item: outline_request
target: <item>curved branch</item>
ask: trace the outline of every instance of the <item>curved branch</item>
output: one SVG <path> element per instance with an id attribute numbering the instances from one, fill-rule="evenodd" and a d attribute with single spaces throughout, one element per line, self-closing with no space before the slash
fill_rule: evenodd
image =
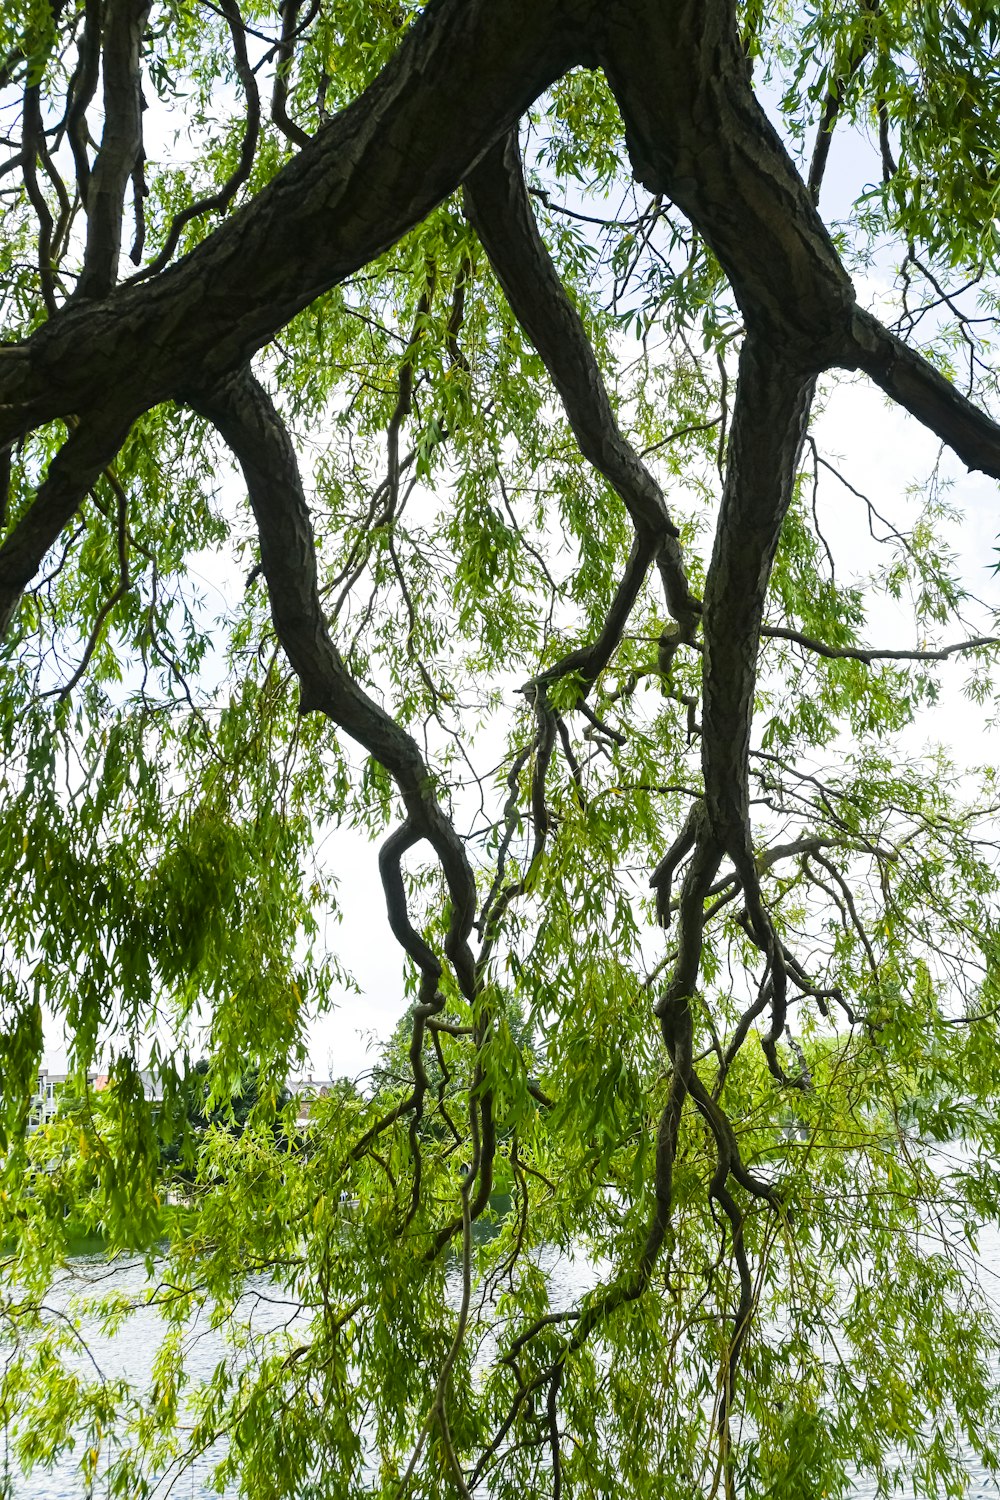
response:
<path id="1" fill-rule="evenodd" d="M 563 402 L 572 430 L 585 457 L 620 495 L 641 538 L 652 538 L 667 587 L 667 605 L 689 636 L 697 625 L 698 607 L 690 592 L 674 525 L 659 486 L 618 427 L 590 341 L 538 231 L 523 177 L 516 135 L 512 132 L 483 158 L 465 181 L 464 195 L 467 214 L 485 248 L 499 282 L 516 317 L 541 356 Z"/>
<path id="2" fill-rule="evenodd" d="M 104 124 L 101 145 L 89 179 L 85 203 L 88 225 L 83 269 L 75 292 L 79 299 L 104 297 L 117 280 L 126 189 L 142 150 L 140 67 L 140 47 L 151 0 L 107 0 L 104 23 L 103 68 L 104 90 Z"/>
<path id="3" fill-rule="evenodd" d="M 53 268 L 54 226 L 51 213 L 37 178 L 36 160 L 44 148 L 44 134 L 41 115 L 40 86 L 36 83 L 25 86 L 23 98 L 23 140 L 21 156 L 22 173 L 25 190 L 38 222 L 38 270 L 43 300 L 50 315 L 56 311 Z"/>
<path id="4" fill-rule="evenodd" d="M 526 692 L 573 674 L 579 675 L 584 696 L 610 661 L 622 639 L 633 608 L 647 577 L 656 552 L 655 542 L 646 534 L 636 534 L 625 571 L 619 583 L 604 623 L 596 639 L 587 645 L 573 649 L 532 679 L 522 690 Z"/>
<path id="5" fill-rule="evenodd" d="M 1000 645 L 1000 637 L 975 637 L 940 648 L 914 649 L 882 649 L 862 647 L 835 647 L 790 628 L 764 625 L 759 633 L 764 638 L 785 640 L 801 646 L 824 658 L 856 660 L 869 665 L 877 661 L 944 661 L 957 654 Z"/>
<path id="6" fill-rule="evenodd" d="M 599 58 L 622 112 L 635 176 L 651 193 L 668 197 L 685 214 L 716 255 L 729 280 L 748 327 L 774 339 L 789 363 L 804 373 L 816 373 L 839 357 L 855 303 L 854 288 L 806 187 L 753 91 L 748 62 L 731 0 L 676 0 L 639 19 L 633 6 L 606 6 Z"/>
<path id="7" fill-rule="evenodd" d="M 444 948 L 464 998 L 473 1005 L 479 994 L 479 973 L 469 945 L 476 909 L 476 883 L 463 843 L 435 796 L 433 779 L 413 738 L 352 679 L 337 649 L 322 611 L 311 523 L 292 442 L 271 400 L 247 369 L 209 388 L 189 393 L 189 404 L 212 422 L 233 450 L 242 467 L 259 532 L 262 568 L 268 588 L 273 623 L 281 645 L 300 682 L 300 712 L 322 711 L 384 765 L 395 781 L 406 810 L 406 820 L 380 850 L 380 867 L 391 929 L 421 973 L 410 1053 L 415 1082 L 411 1094 L 370 1129 L 352 1151 L 354 1157 L 381 1131 L 408 1113 L 413 1175 L 409 1222 L 419 1205 L 421 1161 L 418 1127 L 429 1082 L 421 1059 L 426 1022 L 444 1006 L 437 986 L 442 973 L 441 961 L 412 925 L 407 911 L 401 861 L 406 850 L 422 839 L 430 842 L 442 869 L 450 903 Z M 475 1151 L 463 1191 L 463 1203 L 476 1185 L 467 1210 L 475 1220 L 489 1203 L 496 1138 L 491 1095 L 477 1063 L 470 1105 Z M 461 1225 L 460 1219 L 438 1231 L 431 1254 L 437 1254 Z"/>
<path id="8" fill-rule="evenodd" d="M 293 60 L 293 43 L 300 30 L 298 26 L 298 14 L 303 0 L 282 0 L 280 8 L 282 23 L 281 36 L 277 46 L 277 62 L 271 107 L 271 119 L 295 146 L 302 147 L 308 144 L 311 138 L 290 117 L 287 110 L 288 94 L 288 76 Z M 318 9 L 318 0 L 315 1 L 303 26 L 307 25 Z"/>
<path id="9" fill-rule="evenodd" d="M 962 394 L 920 354 L 887 329 L 875 316 L 861 309 L 854 310 L 849 343 L 835 363 L 865 372 L 881 389 L 950 447 L 968 468 L 1000 480 L 1000 426 Z"/>
<path id="10" fill-rule="evenodd" d="M 70 100 L 66 118 L 67 138 L 74 161 L 78 193 L 81 201 L 86 203 L 91 172 L 86 114 L 96 91 L 100 76 L 101 0 L 85 0 L 83 30 L 79 45 L 78 63 L 70 84 Z"/>
<path id="11" fill-rule="evenodd" d="M 414 740 L 352 679 L 332 638 L 320 602 L 313 531 L 293 445 L 272 401 L 248 370 L 188 395 L 189 404 L 215 425 L 241 463 L 260 537 L 261 563 L 269 593 L 272 618 L 278 638 L 300 683 L 300 713 L 322 711 L 386 767 L 395 781 L 407 811 L 408 825 L 389 850 L 383 870 L 397 866 L 405 848 L 422 838 L 431 844 L 441 864 L 452 906 L 445 948 L 465 997 L 471 1000 L 476 990 L 475 967 L 468 944 L 476 909 L 476 883 L 461 840 L 433 793 L 433 778 Z M 408 925 L 394 915 L 394 902 L 389 903 L 395 936 L 428 974 L 438 961 Z"/>
<path id="12" fill-rule="evenodd" d="M 51 462 L 46 476 L 33 503 L 0 546 L 0 640 L 6 634 L 24 590 L 36 573 L 48 551 L 77 510 L 96 479 L 116 455 L 125 439 L 130 423 L 118 424 L 111 420 L 103 424 L 89 420 L 76 427 Z"/>
<path id="13" fill-rule="evenodd" d="M 766 594 L 783 518 L 790 501 L 813 389 L 812 381 L 784 365 L 766 339 L 748 333 L 742 348 L 724 492 L 704 597 L 703 767 L 706 800 L 713 827 L 748 889 L 756 883 L 749 824 L 748 759 L 758 650 Z"/>

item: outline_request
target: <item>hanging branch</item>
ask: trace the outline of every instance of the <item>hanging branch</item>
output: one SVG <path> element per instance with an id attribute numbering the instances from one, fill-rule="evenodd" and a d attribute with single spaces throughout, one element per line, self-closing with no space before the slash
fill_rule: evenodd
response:
<path id="1" fill-rule="evenodd" d="M 880 10 L 879 0 L 861 0 L 860 10 L 864 20 L 861 36 L 855 41 L 848 58 L 846 68 L 831 79 L 822 109 L 807 180 L 807 185 L 814 203 L 818 203 L 822 182 L 824 177 L 834 130 L 848 89 L 873 49 L 875 42 L 875 29 L 872 22 Z"/>
<path id="2" fill-rule="evenodd" d="M 364 692 L 350 675 L 330 635 L 320 602 L 312 529 L 293 446 L 272 402 L 250 372 L 242 372 L 225 382 L 190 394 L 190 404 L 216 426 L 241 463 L 259 532 L 261 557 L 276 634 L 300 683 L 300 713 L 322 712 L 356 740 L 392 774 L 406 811 L 406 820 L 381 847 L 379 864 L 390 927 L 400 945 L 417 966 L 420 980 L 410 1055 L 415 1081 L 410 1095 L 366 1132 L 351 1154 L 355 1156 L 402 1114 L 412 1114 L 410 1137 L 415 1173 L 410 1215 L 414 1214 L 419 1193 L 420 1156 L 416 1130 L 428 1085 L 422 1055 L 425 1021 L 443 1008 L 438 986 L 443 969 L 439 958 L 409 921 L 402 870 L 402 855 L 419 841 L 428 840 L 437 855 L 451 902 L 444 947 L 462 995 L 471 1006 L 479 999 L 480 975 L 469 946 L 477 899 L 475 880 L 461 839 L 434 795 L 432 778 L 413 738 Z M 496 1146 L 491 1097 L 477 1063 L 470 1106 L 474 1114 L 477 1145 L 468 1186 L 476 1185 L 468 1210 L 475 1220 L 488 1206 Z M 439 1253 L 461 1227 L 461 1216 L 437 1233 L 433 1254 Z"/>
<path id="3" fill-rule="evenodd" d="M 88 223 L 83 268 L 75 293 L 78 299 L 99 299 L 105 297 L 117 280 L 126 189 L 142 153 L 141 45 L 151 0 L 105 0 L 102 57 L 104 120 L 101 145 L 88 180 L 84 199 Z"/>
<path id="4" fill-rule="evenodd" d="M 235 71 L 245 95 L 246 124 L 236 167 L 219 189 L 189 205 L 173 218 L 162 248 L 153 260 L 132 281 L 137 282 L 157 274 L 172 259 L 184 227 L 194 219 L 207 213 L 224 211 L 250 177 L 259 139 L 261 112 L 256 79 L 248 58 L 245 28 L 237 0 L 220 0 L 220 10 L 228 25 L 233 45 Z"/>
<path id="5" fill-rule="evenodd" d="M 664 574 L 668 606 L 688 638 L 697 626 L 698 604 L 690 595 L 675 527 L 657 482 L 619 430 L 588 336 L 540 236 L 524 182 L 516 135 L 511 133 L 483 159 L 465 181 L 465 209 L 485 249 L 514 315 L 540 354 L 560 396 L 583 455 L 619 494 L 635 525 L 639 540 L 652 550 Z"/>
<path id="6" fill-rule="evenodd" d="M 293 45 L 295 37 L 309 24 L 318 11 L 318 0 L 314 0 L 302 27 L 298 28 L 298 16 L 303 0 L 281 0 L 280 10 L 282 25 L 280 40 L 276 48 L 277 60 L 271 106 L 271 118 L 286 137 L 297 147 L 307 146 L 311 138 L 289 117 L 287 110 L 288 92 L 288 80 L 294 55 Z"/>

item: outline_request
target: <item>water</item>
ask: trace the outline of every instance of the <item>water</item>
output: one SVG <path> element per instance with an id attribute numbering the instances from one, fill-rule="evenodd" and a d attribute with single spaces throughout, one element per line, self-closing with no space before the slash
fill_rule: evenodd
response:
<path id="1" fill-rule="evenodd" d="M 142 1303 L 150 1283 L 141 1257 L 120 1257 L 109 1263 L 101 1254 L 76 1256 L 44 1301 L 56 1318 L 76 1299 L 86 1296 L 124 1295 L 134 1302 L 136 1310 L 112 1338 L 93 1328 L 87 1328 L 87 1351 L 66 1361 L 92 1376 L 97 1371 L 105 1379 L 125 1379 L 140 1389 L 149 1387 L 154 1356 L 163 1336 L 164 1324 L 157 1308 Z M 52 1468 L 36 1467 L 30 1475 L 8 1474 L 8 1491 L 3 1489 L 3 1456 L 0 1450 L 0 1500 L 72 1500 L 103 1500 L 100 1480 L 89 1493 L 79 1471 L 79 1454 L 64 1455 Z M 293 1336 L 297 1322 L 304 1325 L 307 1318 L 263 1275 L 250 1279 L 239 1309 L 240 1320 L 250 1323 L 256 1336 L 280 1328 Z M 222 1357 L 231 1351 L 224 1329 L 212 1328 L 208 1310 L 203 1310 L 185 1328 L 186 1369 L 192 1386 L 210 1377 Z M 199 1456 L 180 1476 L 168 1474 L 154 1492 L 157 1500 L 204 1500 L 219 1493 L 211 1484 L 211 1473 L 225 1453 L 222 1441 Z M 601 1268 L 594 1263 L 554 1254 L 544 1259 L 553 1306 L 570 1306 L 597 1282 Z M 460 1277 L 457 1266 L 449 1278 L 448 1299 L 457 1307 L 460 1296 Z M 236 1500 L 238 1493 L 234 1486 L 223 1491 L 223 1500 Z"/>
<path id="2" fill-rule="evenodd" d="M 134 1298 L 137 1309 L 113 1338 L 92 1327 L 87 1330 L 87 1354 L 69 1358 L 67 1363 L 107 1379 L 125 1379 L 141 1389 L 149 1386 L 154 1355 L 163 1337 L 164 1324 L 157 1309 L 141 1304 L 149 1283 L 142 1258 L 119 1257 L 110 1263 L 101 1255 L 76 1256 L 45 1299 L 54 1316 L 67 1309 L 75 1297 L 112 1294 Z M 51 1468 L 36 1467 L 30 1476 L 12 1475 L 11 1500 L 91 1500 L 79 1470 L 79 1455 L 67 1454 Z M 207 1312 L 200 1313 L 187 1325 L 187 1366 L 193 1383 L 209 1377 L 225 1351 L 225 1333 L 211 1329 Z M 211 1470 L 222 1455 L 221 1448 L 206 1450 L 170 1490 L 171 1500 L 192 1500 L 217 1493 L 208 1484 Z M 261 1277 L 258 1290 L 265 1298 L 274 1289 Z M 101 1491 L 98 1483 L 92 1499 L 99 1500 Z"/>
<path id="3" fill-rule="evenodd" d="M 88 1335 L 88 1353 L 79 1357 L 108 1378 L 124 1378 L 141 1388 L 149 1384 L 153 1358 L 163 1334 L 163 1323 L 156 1308 L 141 1305 L 148 1282 L 142 1260 L 121 1258 L 109 1264 L 102 1256 L 77 1256 L 45 1302 L 57 1316 L 79 1294 L 124 1294 L 136 1300 L 137 1310 L 113 1338 L 93 1330 Z M 91 1495 L 86 1489 L 78 1469 L 79 1457 L 69 1454 L 51 1469 L 37 1468 L 30 1477 L 9 1476 L 9 1500 L 102 1500 L 100 1481 Z M 301 1316 L 264 1276 L 251 1283 L 241 1310 L 259 1334 L 280 1326 L 293 1330 Z M 227 1350 L 226 1332 L 212 1327 L 205 1311 L 187 1325 L 185 1345 L 192 1383 L 209 1377 Z M 552 1306 L 571 1306 L 597 1280 L 598 1268 L 586 1261 L 555 1255 L 546 1268 L 552 1286 Z M 218 1493 L 210 1486 L 211 1471 L 224 1453 L 221 1444 L 199 1456 L 180 1476 L 173 1476 L 156 1491 L 157 1500 L 169 1493 L 170 1500 L 204 1500 Z M 1000 1230 L 983 1234 L 978 1262 L 981 1282 L 995 1303 L 1000 1303 Z M 968 1472 L 970 1500 L 999 1500 L 1000 1487 L 970 1456 Z M 859 1482 L 852 1500 L 871 1500 L 875 1490 Z M 225 1490 L 223 1500 L 235 1500 L 236 1489 Z M 451 1290 L 457 1301 L 457 1276 Z"/>

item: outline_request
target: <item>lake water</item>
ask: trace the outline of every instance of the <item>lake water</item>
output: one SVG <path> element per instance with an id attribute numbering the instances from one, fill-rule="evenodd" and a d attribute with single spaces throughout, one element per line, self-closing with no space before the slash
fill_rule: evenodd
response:
<path id="1" fill-rule="evenodd" d="M 164 1328 L 156 1309 L 140 1307 L 113 1339 L 92 1334 L 88 1339 L 89 1356 L 107 1377 L 127 1379 L 140 1387 L 148 1383 L 153 1358 Z M 73 1296 L 82 1293 L 123 1293 L 140 1300 L 148 1279 L 140 1259 L 120 1259 L 111 1264 L 97 1255 L 77 1257 L 46 1302 L 54 1310 L 65 1307 Z M 85 1488 L 72 1455 L 52 1469 L 38 1469 L 27 1479 L 9 1474 L 5 1491 L 0 1466 L 0 1500 L 101 1500 L 100 1483 L 91 1495 Z M 593 1264 L 559 1256 L 547 1268 L 552 1290 L 552 1306 L 569 1306 L 596 1281 L 597 1273 Z M 224 1334 L 211 1328 L 206 1314 L 190 1326 L 188 1367 L 193 1381 L 210 1376 L 224 1352 Z M 206 1453 L 168 1487 L 170 1500 L 205 1500 L 218 1493 L 209 1487 L 209 1474 L 221 1455 L 221 1448 Z M 279 1324 L 289 1328 L 290 1303 L 276 1298 L 273 1286 L 263 1277 L 250 1293 L 248 1303 L 254 1326 L 262 1332 Z M 980 1270 L 984 1287 L 1000 1303 L 1000 1231 L 983 1234 L 980 1250 Z M 984 1470 L 978 1469 L 971 1455 L 968 1473 L 970 1500 L 999 1500 L 1000 1487 Z M 859 1483 L 854 1492 L 854 1500 L 870 1500 L 874 1490 Z M 227 1490 L 225 1500 L 230 1500 L 236 1492 Z"/>
<path id="2" fill-rule="evenodd" d="M 45 1301 L 56 1316 L 77 1296 L 120 1294 L 136 1300 L 137 1310 L 112 1339 L 90 1331 L 87 1337 L 88 1354 L 79 1358 L 80 1367 L 96 1365 L 105 1378 L 124 1379 L 141 1388 L 149 1384 L 153 1358 L 165 1327 L 156 1309 L 142 1305 L 142 1297 L 149 1284 L 142 1258 L 119 1258 L 110 1264 L 102 1255 L 76 1256 Z M 7 1475 L 8 1490 L 3 1489 L 3 1458 L 0 1452 L 0 1500 L 102 1500 L 100 1483 L 89 1494 L 78 1471 L 78 1456 L 69 1455 L 51 1469 L 37 1468 L 26 1478 L 17 1473 Z M 294 1307 L 262 1276 L 251 1284 L 241 1310 L 259 1334 L 275 1328 L 295 1330 Z M 186 1366 L 191 1385 L 209 1378 L 227 1349 L 223 1332 L 211 1328 L 207 1313 L 187 1325 Z M 201 1455 L 182 1475 L 155 1489 L 156 1500 L 205 1500 L 219 1495 L 209 1484 L 211 1472 L 225 1452 L 220 1444 Z M 554 1306 L 569 1306 L 599 1278 L 596 1265 L 561 1255 L 546 1266 Z M 451 1279 L 451 1292 L 456 1306 L 461 1292 L 457 1269 Z M 235 1500 L 237 1490 L 227 1489 L 222 1500 Z"/>

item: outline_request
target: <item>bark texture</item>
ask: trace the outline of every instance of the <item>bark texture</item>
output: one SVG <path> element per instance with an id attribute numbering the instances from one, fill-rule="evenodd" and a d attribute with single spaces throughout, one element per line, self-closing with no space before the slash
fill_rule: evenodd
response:
<path id="1" fill-rule="evenodd" d="M 408 33 L 391 62 L 357 101 L 330 122 L 258 194 L 197 248 L 154 280 L 120 287 L 96 306 L 73 304 L 47 323 L 25 344 L 0 349 L 0 442 L 52 418 L 116 404 L 133 416 L 182 390 L 194 371 L 206 379 L 235 370 L 316 297 L 385 251 L 458 185 L 480 155 L 511 128 L 541 91 L 565 70 L 585 59 L 587 35 L 580 22 L 585 5 L 516 3 L 500 9 L 481 0 L 436 0 Z"/>
<path id="2" fill-rule="evenodd" d="M 746 337 L 740 355 L 739 378 L 722 500 L 704 598 L 703 761 L 706 800 L 714 833 L 733 860 L 751 861 L 747 772 L 758 647 L 769 578 L 802 447 L 813 386 L 811 378 L 789 368 L 769 340 L 754 333 Z"/>
<path id="3" fill-rule="evenodd" d="M 140 78 L 140 48 L 149 8 L 149 0 L 109 0 L 106 13 L 103 61 L 105 123 L 101 146 L 88 182 L 87 207 L 88 228 L 83 271 L 76 290 L 79 297 L 103 297 L 117 281 L 126 190 L 142 151 L 142 98 Z"/>

